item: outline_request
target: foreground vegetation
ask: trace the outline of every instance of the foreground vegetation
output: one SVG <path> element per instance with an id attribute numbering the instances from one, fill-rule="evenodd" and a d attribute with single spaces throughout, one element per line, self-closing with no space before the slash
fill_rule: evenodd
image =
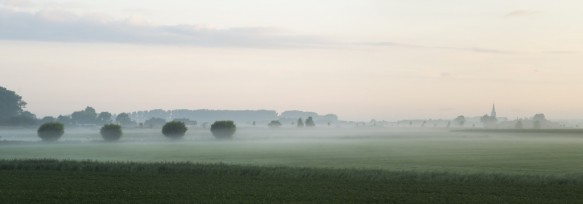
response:
<path id="1" fill-rule="evenodd" d="M 220 164 L 168 163 L 107 162 L 41 160 L 0 160 L 0 203 L 118 203 L 122 202 L 141 203 L 333 203 L 364 203 L 369 202 L 388 203 L 583 203 L 583 176 L 562 176 L 506 175 L 502 174 L 462 174 L 427 172 L 402 172 L 374 170 L 330 169 L 243 166 Z"/>

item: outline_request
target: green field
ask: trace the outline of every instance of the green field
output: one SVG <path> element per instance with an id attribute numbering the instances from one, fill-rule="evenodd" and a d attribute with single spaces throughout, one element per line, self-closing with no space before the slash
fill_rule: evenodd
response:
<path id="1" fill-rule="evenodd" d="M 526 176 L 494 174 L 479 174 L 465 175 L 446 173 L 393 172 L 389 171 L 317 169 L 305 168 L 261 167 L 216 164 L 168 163 L 108 163 L 41 160 L 0 161 L 0 203 L 579 203 L 583 202 L 583 177 Z"/>
<path id="2" fill-rule="evenodd" d="M 180 141 L 169 141 L 154 129 L 127 129 L 120 143 L 103 143 L 97 131 L 81 129 L 68 130 L 59 143 L 42 143 L 36 136 L 34 130 L 1 130 L 0 155 L 3 165 L 16 165 L 12 159 L 41 159 L 110 161 L 125 162 L 146 162 L 135 165 L 147 165 L 156 162 L 190 162 L 202 164 L 191 168 L 206 168 L 204 164 L 215 164 L 224 169 L 232 169 L 234 173 L 227 175 L 214 175 L 213 170 L 199 174 L 176 172 L 169 174 L 152 171 L 109 170 L 105 171 L 40 168 L 22 170 L 11 168 L 0 170 L 1 178 L 14 184 L 29 180 L 58 184 L 82 185 L 87 179 L 100 181 L 94 189 L 105 188 L 117 179 L 123 181 L 113 186 L 118 190 L 128 188 L 133 185 L 148 186 L 152 188 L 137 192 L 130 190 L 126 193 L 131 197 L 140 197 L 140 193 L 151 192 L 158 188 L 166 190 L 159 192 L 159 199 L 170 194 L 192 201 L 211 201 L 246 200 L 251 202 L 253 198 L 268 202 L 304 202 L 329 201 L 366 202 L 407 201 L 451 203 L 457 201 L 464 203 L 480 201 L 494 203 L 501 201 L 529 203 L 536 201 L 571 203 L 581 201 L 581 178 L 583 167 L 583 135 L 572 133 L 557 134 L 553 133 L 455 132 L 438 129 L 353 129 L 329 128 L 296 130 L 283 128 L 278 130 L 258 128 L 242 128 L 235 134 L 236 139 L 228 141 L 215 141 L 208 131 L 203 129 L 193 129 Z M 216 200 L 208 192 L 199 198 L 197 188 L 216 188 Z M 50 195 L 56 192 L 41 190 L 48 187 L 29 184 L 19 186 L 23 189 L 37 189 Z M 269 173 L 260 173 L 247 176 L 244 169 Z M 82 188 L 76 193 L 89 194 L 97 192 Z M 371 173 L 384 179 L 366 179 Z M 180 188 L 171 191 L 173 181 Z M 75 175 L 74 179 L 62 180 L 69 175 Z M 317 175 L 325 179 L 314 179 L 309 175 Z M 291 192 L 298 192 L 297 196 L 286 195 Z M 114 197 L 115 192 L 104 193 Z M 111 164 L 91 163 L 98 166 Z M 21 190 L 24 195 L 31 191 Z M 245 188 L 249 185 L 255 190 Z M 259 193 L 272 190 L 266 194 Z"/>

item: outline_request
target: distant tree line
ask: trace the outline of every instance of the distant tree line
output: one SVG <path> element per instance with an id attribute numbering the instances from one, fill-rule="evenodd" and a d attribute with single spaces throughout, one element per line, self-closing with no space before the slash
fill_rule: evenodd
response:
<path id="1" fill-rule="evenodd" d="M 47 122 L 40 126 L 37 131 L 38 136 L 45 142 L 54 142 L 60 139 L 65 133 L 65 125 L 59 122 Z M 216 121 L 211 125 L 210 132 L 218 139 L 224 140 L 225 139 L 232 139 L 237 129 L 235 123 L 232 121 Z M 161 132 L 165 137 L 176 140 L 184 137 L 188 129 L 184 123 L 180 121 L 171 121 L 164 124 L 161 129 Z M 117 124 L 106 124 L 101 127 L 100 132 L 101 135 L 104 140 L 110 142 L 119 141 L 123 134 L 121 125 Z"/>

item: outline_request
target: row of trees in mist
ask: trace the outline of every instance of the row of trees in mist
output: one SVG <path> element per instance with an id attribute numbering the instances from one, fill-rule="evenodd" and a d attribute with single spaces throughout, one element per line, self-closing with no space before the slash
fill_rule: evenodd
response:
<path id="1" fill-rule="evenodd" d="M 59 122 L 47 122 L 40 126 L 37 131 L 38 136 L 45 142 L 53 142 L 59 140 L 65 133 L 65 125 Z M 237 129 L 235 123 L 232 121 L 215 121 L 211 126 L 210 130 L 214 137 L 218 139 L 232 139 Z M 183 138 L 188 130 L 187 126 L 182 121 L 172 121 L 165 123 L 161 129 L 161 133 L 166 137 L 174 140 Z M 118 124 L 104 124 L 100 130 L 100 134 L 105 141 L 112 142 L 120 140 L 123 134 L 122 126 Z"/>
<path id="2" fill-rule="evenodd" d="M 92 106 L 66 115 L 60 115 L 56 117 L 48 116 L 38 120 L 36 115 L 25 110 L 27 103 L 15 92 L 0 86 L 0 126 L 32 126 L 52 122 L 57 122 L 67 126 L 100 126 L 111 123 L 115 123 L 125 127 L 161 128 L 167 121 L 179 121 L 189 126 L 197 126 L 199 121 L 203 121 L 201 126 L 206 129 L 210 123 L 205 121 L 215 121 L 227 118 L 234 121 L 245 122 L 254 126 L 259 124 L 274 128 L 286 126 L 299 127 L 315 127 L 316 123 L 331 126 L 331 123 L 340 123 L 337 116 L 332 114 L 320 115 L 314 112 L 294 111 L 286 111 L 280 114 L 270 110 L 259 110 L 255 111 L 247 110 L 242 111 L 230 110 L 188 110 L 184 109 L 174 110 L 163 110 L 159 109 L 144 111 L 121 113 L 116 115 L 109 112 L 97 112 Z M 547 120 L 544 114 L 537 114 L 530 118 L 520 118 L 511 121 L 503 120 L 493 116 L 485 115 L 478 118 L 469 118 L 462 115 L 450 120 L 417 120 L 399 121 L 395 124 L 389 122 L 372 120 L 368 123 L 362 122 L 343 123 L 359 127 L 365 126 L 374 127 L 406 126 L 427 127 L 475 127 L 480 125 L 485 128 L 519 129 L 528 128 L 536 129 L 545 128 L 560 128 L 565 126 Z"/>
<path id="3" fill-rule="evenodd" d="M 269 110 L 189 110 L 185 109 L 169 110 L 156 109 L 148 111 L 142 111 L 122 113 L 116 115 L 106 111 L 102 112 L 97 112 L 94 108 L 89 106 L 82 110 L 76 111 L 70 114 L 59 115 L 58 117 L 49 116 L 39 119 L 32 113 L 24 110 L 27 103 L 15 92 L 0 86 L 0 126 L 35 126 L 41 124 L 52 122 L 59 122 L 66 126 L 99 126 L 110 123 L 116 123 L 126 127 L 136 127 L 159 128 L 167 122 L 173 120 L 182 122 L 189 126 L 194 126 L 199 125 L 197 121 L 215 121 L 227 118 L 233 121 L 246 122 L 253 121 L 253 127 L 257 123 L 261 123 L 266 124 L 274 119 L 286 124 L 295 123 L 297 118 L 307 118 L 311 121 L 306 121 L 306 126 L 311 126 L 316 121 L 323 123 L 337 122 L 338 118 L 335 114 L 321 115 L 314 112 L 294 111 L 286 111 L 280 114 L 275 111 Z M 203 122 L 201 126 L 206 127 L 211 123 L 207 122 Z M 305 122 L 297 121 L 298 127 Z"/>
<path id="4" fill-rule="evenodd" d="M 297 124 L 296 122 L 292 122 L 292 126 L 294 125 L 299 128 L 308 127 L 315 127 L 316 125 L 312 117 L 308 117 L 305 122 L 304 122 L 303 118 L 299 118 L 297 121 Z M 272 120 L 268 125 L 268 127 L 273 128 L 278 128 L 282 126 L 282 123 L 278 120 Z M 332 123 L 328 123 L 329 127 L 331 124 Z"/>
<path id="5" fill-rule="evenodd" d="M 415 127 L 435 127 L 458 128 L 477 128 L 479 124 L 482 128 L 493 129 L 529 129 L 560 128 L 566 126 L 551 121 L 546 118 L 545 114 L 539 113 L 531 117 L 525 118 L 518 118 L 514 120 L 508 120 L 504 118 L 501 119 L 493 116 L 485 115 L 478 117 L 469 118 L 465 116 L 461 115 L 451 120 L 409 120 L 397 122 L 396 126 Z M 372 126 L 378 126 L 377 122 L 373 120 L 367 125 Z M 380 126 L 392 126 L 384 123 Z"/>

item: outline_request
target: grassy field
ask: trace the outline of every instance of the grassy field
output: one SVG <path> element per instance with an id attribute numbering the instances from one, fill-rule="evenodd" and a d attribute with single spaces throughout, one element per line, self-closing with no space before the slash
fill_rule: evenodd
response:
<path id="1" fill-rule="evenodd" d="M 59 142 L 49 143 L 40 142 L 34 130 L 18 129 L 0 130 L 0 171 L 2 200 L 23 199 L 24 203 L 49 200 L 73 202 L 88 198 L 101 198 L 100 202 L 107 202 L 121 198 L 139 203 L 145 199 L 160 203 L 165 199 L 178 199 L 170 201 L 217 202 L 323 202 L 440 203 L 534 203 L 572 203 L 581 202 L 583 158 L 583 135 L 576 133 L 526 133 L 459 131 L 451 131 L 440 129 L 348 129 L 326 128 L 297 130 L 292 129 L 240 128 L 232 141 L 217 141 L 205 129 L 191 129 L 182 141 L 167 140 L 156 129 L 127 129 L 120 142 L 113 143 L 103 142 L 95 129 L 70 129 Z M 54 160 L 11 161 L 14 159 L 92 160 L 97 162 L 58 162 Z M 130 164 L 101 162 L 141 162 Z M 161 164 L 156 162 L 180 162 L 177 164 Z"/>
<path id="2" fill-rule="evenodd" d="M 494 174 L 464 174 L 417 172 L 400 172 L 368 170 L 294 168 L 245 166 L 218 164 L 166 163 L 110 163 L 43 160 L 0 160 L 0 203 L 579 203 L 583 202 L 583 176 L 526 176 Z"/>
<path id="3" fill-rule="evenodd" d="M 191 132 L 182 141 L 168 141 L 155 130 L 127 130 L 120 143 L 103 143 L 97 134 L 89 131 L 76 133 L 69 132 L 63 137 L 62 142 L 52 143 L 40 143 L 34 134 L 29 138 L 37 139 L 26 142 L 0 142 L 0 159 L 16 159 L 39 158 L 110 161 L 138 161 L 147 162 L 166 161 L 241 164 L 246 165 L 373 169 L 429 171 L 444 171 L 462 173 L 485 173 L 539 174 L 548 175 L 580 173 L 583 168 L 583 136 L 564 134 L 559 136 L 550 134 L 514 134 L 459 132 L 451 132 L 439 130 L 349 130 L 273 131 L 266 129 L 242 129 L 236 134 L 237 139 L 230 141 L 215 141 L 207 131 L 199 130 Z"/>

